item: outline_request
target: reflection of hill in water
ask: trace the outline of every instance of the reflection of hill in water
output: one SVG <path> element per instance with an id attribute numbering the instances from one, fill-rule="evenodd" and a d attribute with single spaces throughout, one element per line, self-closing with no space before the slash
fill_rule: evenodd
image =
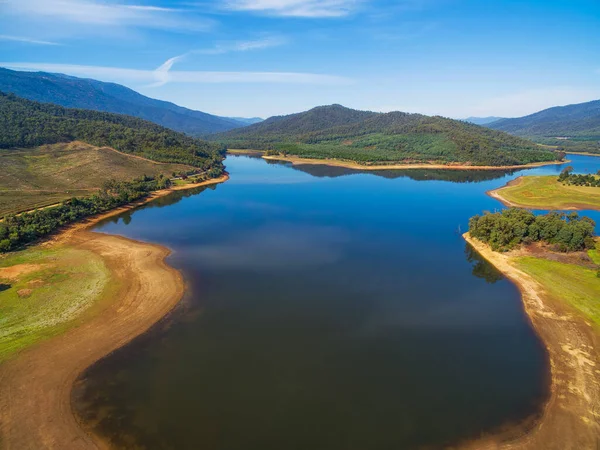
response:
<path id="1" fill-rule="evenodd" d="M 118 223 L 121 218 L 125 224 L 129 224 L 131 221 L 131 217 L 134 212 L 144 209 L 155 208 L 160 208 L 175 204 L 183 199 L 200 193 L 207 189 L 217 189 L 218 183 L 213 185 L 203 186 L 184 190 L 174 191 L 168 195 L 155 199 L 150 202 L 133 209 L 126 211 L 121 214 L 108 218 L 100 222 L 100 224 L 107 223 Z"/>
<path id="2" fill-rule="evenodd" d="M 266 160 L 268 164 L 284 165 L 298 171 L 304 172 L 316 177 L 324 177 L 333 178 L 356 174 L 363 174 L 367 173 L 376 176 L 392 179 L 407 177 L 416 181 L 433 180 L 447 181 L 461 183 L 465 183 L 487 181 L 497 179 L 514 173 L 518 170 L 459 170 L 425 169 L 387 170 L 365 171 L 341 167 L 316 164 L 300 164 L 296 165 L 283 161 Z"/>

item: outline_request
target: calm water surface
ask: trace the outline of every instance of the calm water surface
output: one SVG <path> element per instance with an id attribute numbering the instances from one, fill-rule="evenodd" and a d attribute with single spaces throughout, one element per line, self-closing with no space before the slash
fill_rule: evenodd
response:
<path id="1" fill-rule="evenodd" d="M 322 166 L 292 166 L 246 157 L 228 157 L 226 164 L 232 178 L 226 183 L 200 192 L 179 193 L 99 225 L 98 230 L 166 245 L 175 250 L 168 263 L 182 270 L 190 287 L 183 303 L 154 329 L 89 369 L 74 392 L 74 403 L 82 418 L 120 448 L 234 450 L 361 450 L 434 448 L 492 431 L 510 421 L 519 421 L 539 412 L 547 391 L 547 363 L 545 351 L 524 317 L 517 289 L 467 248 L 460 234 L 473 214 L 502 207 L 484 193 L 523 173 L 390 172 L 367 174 Z M 571 156 L 577 172 L 600 170 L 600 158 Z M 562 168 L 553 166 L 526 171 L 530 174 L 557 174 Z"/>

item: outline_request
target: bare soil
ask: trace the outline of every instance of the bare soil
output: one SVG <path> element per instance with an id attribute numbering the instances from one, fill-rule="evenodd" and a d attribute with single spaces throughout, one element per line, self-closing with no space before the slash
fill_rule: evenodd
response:
<path id="1" fill-rule="evenodd" d="M 116 288 L 114 298 L 98 306 L 99 310 L 81 325 L 24 351 L 15 358 L 0 365 L 0 447 L 7 450 L 36 449 L 90 449 L 107 448 L 106 443 L 96 436 L 89 434 L 80 426 L 71 407 L 71 392 L 75 381 L 86 368 L 143 333 L 164 316 L 178 303 L 184 292 L 184 282 L 180 273 L 164 262 L 170 251 L 162 246 L 138 242 L 126 238 L 87 231 L 89 227 L 106 217 L 137 206 L 136 204 L 107 213 L 71 227 L 45 245 L 70 245 L 95 252 L 103 258 L 112 275 L 111 285 Z M 225 177 L 200 184 L 182 186 L 156 193 L 146 202 L 174 191 L 225 181 Z"/>

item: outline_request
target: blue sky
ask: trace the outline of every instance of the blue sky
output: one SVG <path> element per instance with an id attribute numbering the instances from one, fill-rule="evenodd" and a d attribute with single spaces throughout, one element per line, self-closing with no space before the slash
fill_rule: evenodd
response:
<path id="1" fill-rule="evenodd" d="M 318 105 L 338 103 L 354 108 L 381 111 L 399 110 L 461 118 L 473 115 L 522 116 L 550 106 L 600 99 L 600 0 L 579 0 L 229 0 L 0 0 L 0 66 L 18 69 L 51 71 L 121 83 L 149 96 L 175 102 L 180 105 L 220 115 L 265 117 L 301 111 Z"/>

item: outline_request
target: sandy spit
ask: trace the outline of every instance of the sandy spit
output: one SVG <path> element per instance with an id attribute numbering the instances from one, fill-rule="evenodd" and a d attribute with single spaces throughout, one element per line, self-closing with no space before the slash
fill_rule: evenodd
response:
<path id="1" fill-rule="evenodd" d="M 285 161 L 290 162 L 296 165 L 305 164 L 315 165 L 314 164 L 348 168 L 353 169 L 366 171 L 387 170 L 425 169 L 463 170 L 502 170 L 523 169 L 539 167 L 549 165 L 560 165 L 570 162 L 568 161 L 560 162 L 556 161 L 541 163 L 535 163 L 524 165 L 500 166 L 479 166 L 460 164 L 442 164 L 428 163 L 376 165 L 364 165 L 349 161 L 345 161 L 332 159 L 314 159 L 294 157 L 267 156 L 263 155 L 262 158 L 269 160 Z M 240 152 L 231 152 L 234 154 L 240 154 Z"/>
<path id="2" fill-rule="evenodd" d="M 75 381 L 82 372 L 94 363 L 146 331 L 169 312 L 182 298 L 185 288 L 181 273 L 164 263 L 171 250 L 161 246 L 139 242 L 122 237 L 92 232 L 87 230 L 99 221 L 175 191 L 226 181 L 228 176 L 206 182 L 181 186 L 157 192 L 140 202 L 117 209 L 74 225 L 43 245 L 70 245 L 93 251 L 101 256 L 110 270 L 118 290 L 112 301 L 104 303 L 100 311 L 82 324 L 27 350 L 0 366 L 0 448 L 7 450 L 38 449 L 103 449 L 108 447 L 98 437 L 88 434 L 78 423 L 71 406 L 71 392 Z"/>
<path id="3" fill-rule="evenodd" d="M 511 254 L 494 252 L 485 244 L 465 233 L 463 237 L 489 262 L 499 270 L 520 289 L 523 307 L 536 332 L 547 349 L 550 362 L 550 395 L 541 415 L 533 425 L 518 425 L 502 433 L 467 443 L 459 447 L 466 449 L 588 450 L 600 448 L 600 338 L 591 325 L 565 305 L 549 297 L 542 286 L 530 276 L 515 267 L 511 262 Z"/>

